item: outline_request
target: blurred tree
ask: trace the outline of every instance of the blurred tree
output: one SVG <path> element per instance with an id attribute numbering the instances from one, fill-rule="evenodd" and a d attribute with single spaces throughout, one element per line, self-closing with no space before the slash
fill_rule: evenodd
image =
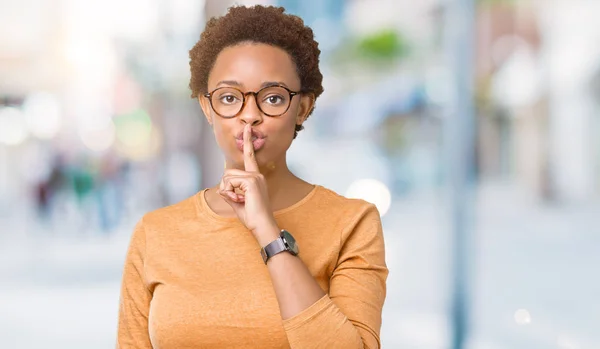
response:
<path id="1" fill-rule="evenodd" d="M 333 66 L 342 67 L 350 66 L 355 68 L 357 64 L 364 68 L 374 68 L 379 70 L 383 69 L 386 70 L 391 65 L 397 64 L 401 60 L 407 57 L 410 52 L 410 45 L 407 39 L 399 32 L 395 29 L 391 28 L 385 28 L 371 34 L 359 37 L 348 37 L 342 43 L 332 54 L 332 60 Z"/>
<path id="2" fill-rule="evenodd" d="M 357 46 L 357 53 L 364 58 L 369 59 L 378 60 L 382 59 L 387 60 L 399 58 L 403 56 L 407 53 L 408 49 L 406 42 L 395 29 L 385 29 L 370 35 L 359 39 Z"/>

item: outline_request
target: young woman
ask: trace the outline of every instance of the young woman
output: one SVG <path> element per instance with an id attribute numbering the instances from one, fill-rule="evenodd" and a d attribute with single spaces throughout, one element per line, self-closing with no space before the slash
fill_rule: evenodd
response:
<path id="1" fill-rule="evenodd" d="M 220 183 L 176 204 L 146 214 L 136 225 L 127 255 L 122 281 L 117 348 L 197 348 L 379 348 L 382 307 L 385 299 L 388 270 L 385 262 L 384 241 L 379 213 L 374 205 L 362 200 L 345 198 L 322 186 L 308 183 L 294 175 L 286 166 L 286 152 L 314 108 L 315 101 L 323 91 L 319 62 L 319 49 L 312 32 L 299 17 L 285 14 L 282 7 L 231 7 L 226 15 L 209 21 L 199 41 L 190 51 L 191 83 L 192 96 L 198 100 L 226 160 L 224 173 Z"/>

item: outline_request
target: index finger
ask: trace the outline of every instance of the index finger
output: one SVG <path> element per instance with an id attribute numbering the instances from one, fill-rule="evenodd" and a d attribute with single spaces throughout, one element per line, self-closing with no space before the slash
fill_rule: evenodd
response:
<path id="1" fill-rule="evenodd" d="M 253 146 L 251 134 L 251 128 L 250 124 L 247 124 L 244 129 L 243 136 L 244 145 L 243 147 L 245 171 L 250 172 L 259 172 L 259 168 L 255 158 L 254 146 Z"/>

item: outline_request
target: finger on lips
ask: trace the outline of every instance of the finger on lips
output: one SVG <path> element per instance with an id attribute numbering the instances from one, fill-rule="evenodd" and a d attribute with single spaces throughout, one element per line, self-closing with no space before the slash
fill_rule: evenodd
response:
<path id="1" fill-rule="evenodd" d="M 248 172 L 255 172 L 260 173 L 259 168 L 254 156 L 254 147 L 252 141 L 252 132 L 251 125 L 247 124 L 244 128 L 243 137 L 244 147 L 244 162 L 245 170 L 233 169 L 225 169 L 219 188 L 219 193 L 223 198 L 238 202 L 244 202 L 245 199 L 244 191 L 241 186 L 245 183 L 244 180 L 249 180 L 256 179 Z"/>
<path id="2" fill-rule="evenodd" d="M 252 138 L 251 125 L 246 123 L 243 134 L 244 142 L 244 160 L 245 170 L 251 172 L 260 172 L 254 156 L 254 147 L 252 142 Z"/>

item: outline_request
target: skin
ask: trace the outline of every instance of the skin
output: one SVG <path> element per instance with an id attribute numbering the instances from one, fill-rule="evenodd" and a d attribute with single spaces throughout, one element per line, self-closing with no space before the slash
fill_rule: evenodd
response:
<path id="1" fill-rule="evenodd" d="M 216 140 L 226 159 L 226 167 L 221 181 L 206 192 L 205 197 L 210 208 L 220 215 L 237 217 L 253 235 L 262 248 L 278 237 L 280 229 L 273 216 L 273 212 L 291 205 L 305 197 L 314 187 L 296 176 L 287 168 L 286 153 L 292 143 L 295 126 L 304 123 L 314 104 L 314 97 L 309 94 L 293 96 L 291 105 L 286 113 L 277 117 L 268 117 L 259 110 L 252 96 L 248 96 L 245 107 L 238 116 L 227 120 L 214 113 L 207 98 L 198 95 L 199 102 L 215 135 Z M 293 91 L 299 91 L 301 86 L 294 62 L 286 51 L 277 47 L 259 43 L 245 43 L 226 48 L 220 53 L 209 75 L 208 92 L 222 86 L 232 86 L 244 91 L 258 91 L 265 82 L 280 82 Z M 282 319 L 287 319 L 301 312 L 325 295 L 301 259 L 288 253 L 280 253 L 269 259 L 267 265 L 280 308 Z M 251 141 L 251 129 L 261 131 L 267 138 L 263 147 L 255 151 Z M 243 152 L 237 148 L 235 138 L 243 130 Z"/>

